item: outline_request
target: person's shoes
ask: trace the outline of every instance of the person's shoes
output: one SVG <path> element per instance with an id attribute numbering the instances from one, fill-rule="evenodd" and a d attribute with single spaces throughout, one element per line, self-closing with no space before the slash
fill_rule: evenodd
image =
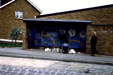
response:
<path id="1" fill-rule="evenodd" d="M 91 56 L 94 56 L 96 54 L 91 54 Z"/>
<path id="2" fill-rule="evenodd" d="M 95 56 L 97 55 L 96 53 Z"/>
<path id="3" fill-rule="evenodd" d="M 91 54 L 91 56 L 95 56 L 95 54 Z"/>
<path id="4" fill-rule="evenodd" d="M 93 54 L 93 56 L 96 56 L 98 54 Z"/>

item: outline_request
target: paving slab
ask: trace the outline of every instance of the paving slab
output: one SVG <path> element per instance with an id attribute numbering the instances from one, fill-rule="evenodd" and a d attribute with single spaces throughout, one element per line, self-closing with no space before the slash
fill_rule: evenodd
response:
<path id="1" fill-rule="evenodd" d="M 16 57 L 23 58 L 28 58 L 37 59 L 52 60 L 64 61 L 71 62 L 78 62 L 85 63 L 100 64 L 109 65 L 113 65 L 113 56 L 98 55 L 96 56 L 90 56 L 90 54 L 82 54 L 84 53 L 78 54 L 79 53 L 71 54 L 67 54 L 52 52 L 46 52 L 43 50 L 38 49 L 26 50 L 22 50 L 22 47 L 18 47 L 16 48 L 0 48 L 0 56 Z"/>

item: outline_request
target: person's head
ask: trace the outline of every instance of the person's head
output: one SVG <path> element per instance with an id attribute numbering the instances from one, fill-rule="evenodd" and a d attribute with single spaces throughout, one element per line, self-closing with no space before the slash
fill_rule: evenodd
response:
<path id="1" fill-rule="evenodd" d="M 94 30 L 92 33 L 92 36 L 96 36 L 96 32 Z"/>

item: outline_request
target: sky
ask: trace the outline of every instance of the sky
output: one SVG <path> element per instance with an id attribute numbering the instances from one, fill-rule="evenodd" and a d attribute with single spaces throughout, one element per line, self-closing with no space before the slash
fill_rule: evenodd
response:
<path id="1" fill-rule="evenodd" d="M 87 8 L 99 6 L 111 4 L 113 4 L 113 0 L 29 0 L 32 1 L 42 12 L 42 14 L 40 15 L 47 14 L 56 13 L 61 12 L 74 10 Z"/>

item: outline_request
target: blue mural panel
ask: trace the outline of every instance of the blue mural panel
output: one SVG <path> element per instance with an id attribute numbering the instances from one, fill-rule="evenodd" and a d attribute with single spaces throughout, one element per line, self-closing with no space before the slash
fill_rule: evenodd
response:
<path id="1" fill-rule="evenodd" d="M 73 48 L 86 48 L 86 33 L 85 29 L 77 29 L 63 28 L 35 28 L 33 29 L 34 28 L 29 29 L 31 28 L 28 28 L 27 39 L 27 44 L 28 46 L 32 46 L 33 43 L 30 42 L 33 41 L 34 41 L 34 45 L 37 47 L 43 46 L 46 47 L 61 47 L 63 43 L 67 42 L 68 44 L 69 42 L 70 47 Z M 34 29 L 35 29 L 35 35 L 31 36 L 30 36 L 32 33 Z M 32 39 L 34 37 L 36 38 L 33 40 Z"/>

